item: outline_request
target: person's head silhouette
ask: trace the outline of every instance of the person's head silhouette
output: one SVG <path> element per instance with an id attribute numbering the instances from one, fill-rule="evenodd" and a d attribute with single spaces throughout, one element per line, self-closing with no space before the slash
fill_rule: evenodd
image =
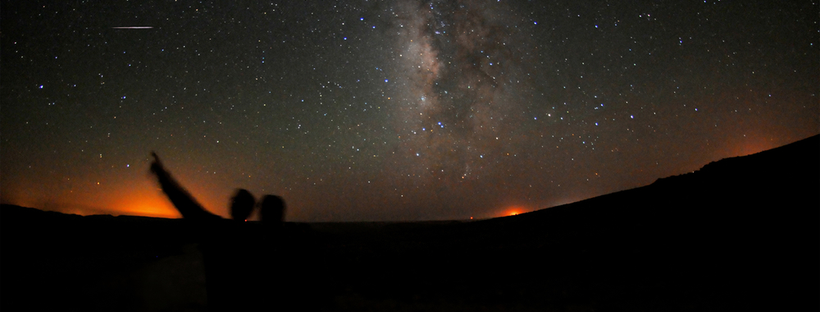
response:
<path id="1" fill-rule="evenodd" d="M 251 214 L 255 205 L 255 200 L 252 194 L 248 191 L 244 189 L 238 189 L 234 195 L 231 200 L 231 211 L 230 211 L 232 219 L 239 221 L 245 221 Z"/>
<path id="2" fill-rule="evenodd" d="M 261 201 L 260 214 L 260 218 L 262 222 L 271 223 L 280 223 L 284 222 L 285 218 L 285 204 L 284 200 L 280 197 L 275 195 L 265 195 Z"/>

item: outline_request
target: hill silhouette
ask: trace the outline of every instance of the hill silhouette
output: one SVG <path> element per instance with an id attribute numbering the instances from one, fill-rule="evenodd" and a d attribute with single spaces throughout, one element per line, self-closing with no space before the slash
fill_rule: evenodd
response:
<path id="1" fill-rule="evenodd" d="M 291 272 L 311 271 L 309 284 L 323 290 L 314 295 L 330 297 L 328 311 L 489 311 L 694 311 L 818 309 L 820 266 L 820 137 L 816 136 L 784 146 L 748 156 L 724 159 L 687 174 L 661 179 L 650 185 L 520 215 L 473 222 L 385 222 L 288 224 L 282 233 L 295 245 L 308 231 L 315 249 L 310 266 L 295 267 Z M 0 279 L 2 290 L 0 308 L 151 311 L 206 311 L 201 255 L 195 250 L 200 238 L 187 233 L 183 220 L 119 216 L 75 216 L 6 205 L 0 208 Z"/>

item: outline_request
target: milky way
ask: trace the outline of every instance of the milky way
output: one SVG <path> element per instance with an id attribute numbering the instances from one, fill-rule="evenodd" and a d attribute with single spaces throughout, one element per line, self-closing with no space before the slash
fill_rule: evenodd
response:
<path id="1" fill-rule="evenodd" d="M 452 3 L 440 2 L 407 3 L 397 13 L 397 46 L 401 52 L 402 70 L 406 74 L 400 84 L 407 87 L 397 98 L 401 110 L 399 131 L 406 134 L 400 151 L 418 158 L 408 158 L 418 164 L 418 175 L 432 176 L 447 183 L 456 183 L 460 180 L 480 178 L 481 174 L 491 174 L 490 160 L 504 151 L 520 122 L 520 109 L 516 95 L 520 90 L 517 64 L 530 52 L 521 42 L 516 25 L 504 17 L 505 6 L 496 4 L 487 5 L 477 2 Z"/>

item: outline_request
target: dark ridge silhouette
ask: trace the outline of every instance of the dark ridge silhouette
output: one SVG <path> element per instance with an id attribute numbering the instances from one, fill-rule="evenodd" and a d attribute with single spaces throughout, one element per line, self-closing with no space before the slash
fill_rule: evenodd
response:
<path id="1" fill-rule="evenodd" d="M 182 257 L 184 246 L 196 243 L 199 238 L 191 234 L 192 230 L 184 220 L 149 218 L 145 217 L 96 215 L 83 217 L 2 204 L 0 208 L 0 311 L 25 310 L 104 311 L 133 309 L 128 306 L 140 307 L 143 299 L 139 296 L 149 291 L 140 284 L 144 277 L 132 276 L 143 267 L 158 264 L 164 259 Z M 204 309 L 204 299 L 201 306 L 193 300 L 178 308 Z"/>
<path id="2" fill-rule="evenodd" d="M 341 260 L 378 271 L 401 265 L 383 277 L 371 275 L 354 285 L 374 298 L 401 298 L 406 305 L 425 297 L 429 303 L 444 298 L 461 302 L 480 302 L 487 306 L 518 304 L 537 310 L 606 310 L 657 311 L 662 310 L 711 311 L 770 308 L 818 307 L 818 285 L 820 198 L 820 138 L 815 136 L 782 147 L 752 155 L 721 160 L 705 166 L 696 172 L 658 180 L 651 185 L 606 195 L 570 204 L 510 217 L 428 228 L 422 231 L 404 230 L 383 226 L 361 234 L 353 232 L 333 234 L 340 243 L 359 242 L 337 251 Z M 355 273 L 339 278 L 343 280 L 357 280 Z"/>
<path id="3" fill-rule="evenodd" d="M 820 296 L 820 229 L 820 137 L 816 136 L 754 155 L 718 160 L 692 173 L 661 179 L 650 185 L 521 215 L 473 222 L 449 222 L 283 223 L 277 235 L 261 235 L 247 241 L 270 247 L 252 248 L 247 257 L 254 260 L 238 267 L 241 272 L 260 277 L 263 286 L 249 291 L 250 309 L 346 311 L 618 311 L 819 310 Z M 0 209 L 0 283 L 2 291 L 1 309 L 101 311 L 120 310 L 208 311 L 202 268 L 196 265 L 199 254 L 186 252 L 186 246 L 200 245 L 204 238 L 194 234 L 196 227 L 185 220 L 102 216 L 84 217 L 46 212 L 4 205 Z M 262 222 L 226 222 L 269 231 Z M 162 297 L 155 289 L 174 289 Z M 233 309 L 243 308 L 241 303 L 228 305 Z M 191 272 L 177 275 L 168 272 Z"/>

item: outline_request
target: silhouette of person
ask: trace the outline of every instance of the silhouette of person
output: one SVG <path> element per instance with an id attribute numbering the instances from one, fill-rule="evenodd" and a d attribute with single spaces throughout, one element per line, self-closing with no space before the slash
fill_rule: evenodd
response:
<path id="1" fill-rule="evenodd" d="M 231 216 L 233 220 L 242 221 L 247 221 L 248 217 L 252 214 L 255 204 L 255 200 L 252 194 L 248 191 L 244 189 L 237 189 L 235 194 L 232 198 L 231 203 Z"/>
<path id="2" fill-rule="evenodd" d="M 262 199 L 260 203 L 260 217 L 261 221 L 267 224 L 276 225 L 281 225 L 285 220 L 285 204 L 284 200 L 280 197 L 275 195 L 265 195 Z"/>
<path id="3" fill-rule="evenodd" d="M 171 175 L 163 165 L 156 154 L 152 152 L 154 160 L 149 170 L 155 175 L 163 191 L 184 219 L 193 223 L 194 233 L 203 241 L 200 245 L 205 266 L 206 286 L 209 310 L 214 311 L 242 311 L 254 309 L 255 303 L 248 298 L 260 292 L 256 290 L 260 281 L 246 272 L 254 259 L 258 259 L 258 251 L 253 240 L 257 233 L 253 228 L 244 222 L 251 214 L 255 206 L 255 200 L 251 193 L 244 189 L 238 189 L 230 202 L 232 221 L 224 219 L 204 209 Z"/>
<path id="4" fill-rule="evenodd" d="M 262 265 L 259 269 L 262 276 L 268 276 L 285 286 L 273 292 L 269 291 L 263 296 L 267 306 L 275 306 L 286 311 L 318 311 L 331 305 L 332 289 L 328 283 L 330 279 L 330 273 L 324 262 L 327 257 L 323 254 L 315 233 L 305 224 L 285 223 L 286 209 L 285 201 L 281 197 L 274 195 L 265 195 L 260 202 L 260 218 L 268 234 L 264 236 L 268 246 L 273 252 L 263 255 Z"/>

